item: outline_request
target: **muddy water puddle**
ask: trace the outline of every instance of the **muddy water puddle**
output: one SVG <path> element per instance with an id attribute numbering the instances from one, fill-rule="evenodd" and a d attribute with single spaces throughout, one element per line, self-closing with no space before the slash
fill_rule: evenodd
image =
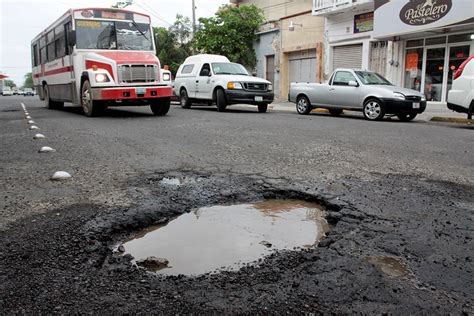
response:
<path id="1" fill-rule="evenodd" d="M 297 247 L 309 247 L 318 243 L 329 229 L 323 208 L 318 204 L 297 200 L 267 200 L 262 202 L 226 206 L 222 205 L 201 208 L 178 217 L 164 226 L 150 228 L 141 232 L 132 239 L 123 243 L 124 253 L 133 255 L 135 263 L 160 274 L 173 275 L 183 274 L 188 275 L 195 275 L 222 270 L 237 270 L 244 265 L 253 262 L 277 250 L 290 249 Z"/>
<path id="2" fill-rule="evenodd" d="M 385 256 L 370 256 L 365 258 L 365 260 L 373 265 L 380 271 L 386 275 L 395 278 L 400 278 L 405 277 L 409 274 L 409 270 L 406 265 L 396 258 Z"/>

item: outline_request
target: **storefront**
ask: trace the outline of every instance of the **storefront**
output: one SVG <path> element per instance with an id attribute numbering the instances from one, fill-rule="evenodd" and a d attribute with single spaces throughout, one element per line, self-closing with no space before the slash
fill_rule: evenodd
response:
<path id="1" fill-rule="evenodd" d="M 397 1 L 375 0 L 375 15 L 374 38 L 394 41 L 400 49 L 392 52 L 391 63 L 397 68 L 400 83 L 405 87 L 424 92 L 428 101 L 439 102 L 446 102 L 448 92 L 451 88 L 454 74 L 460 65 L 469 55 L 474 54 L 474 1 L 470 0 L 401 0 Z"/>

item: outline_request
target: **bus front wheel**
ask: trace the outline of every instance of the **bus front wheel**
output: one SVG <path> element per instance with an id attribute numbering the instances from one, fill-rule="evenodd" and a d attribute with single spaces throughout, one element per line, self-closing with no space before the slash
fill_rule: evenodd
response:
<path id="1" fill-rule="evenodd" d="M 93 100 L 92 94 L 92 90 L 90 84 L 88 80 L 86 80 L 83 84 L 81 90 L 81 103 L 84 113 L 87 117 L 91 117 L 98 116 L 103 108 L 102 107 L 98 102 Z"/>

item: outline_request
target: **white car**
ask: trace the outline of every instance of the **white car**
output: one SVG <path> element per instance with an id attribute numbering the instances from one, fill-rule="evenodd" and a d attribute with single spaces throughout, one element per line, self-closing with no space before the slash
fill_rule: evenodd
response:
<path id="1" fill-rule="evenodd" d="M 179 67 L 174 84 L 174 92 L 180 99 L 181 106 L 184 108 L 190 108 L 193 102 L 210 104 L 216 103 L 219 112 L 223 112 L 229 104 L 246 104 L 257 105 L 259 113 L 265 113 L 269 104 L 273 102 L 274 98 L 273 88 L 271 82 L 261 78 L 253 77 L 247 71 L 244 66 L 236 63 L 231 63 L 227 57 L 218 55 L 214 55 L 202 54 L 188 57 L 183 64 Z"/>
<path id="2" fill-rule="evenodd" d="M 11 88 L 7 86 L 4 86 L 3 89 L 2 95 L 5 96 L 13 96 L 13 92 Z"/>
<path id="3" fill-rule="evenodd" d="M 458 112 L 463 113 L 467 113 L 468 119 L 472 119 L 472 116 L 474 112 L 474 54 L 461 64 L 454 76 L 453 81 L 452 88 L 448 94 L 448 98 L 447 107 L 452 110 Z"/>

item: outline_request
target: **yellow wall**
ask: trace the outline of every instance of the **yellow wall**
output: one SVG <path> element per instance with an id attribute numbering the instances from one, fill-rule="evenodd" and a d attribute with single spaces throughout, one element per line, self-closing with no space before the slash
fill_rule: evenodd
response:
<path id="1" fill-rule="evenodd" d="M 282 17 L 295 14 L 309 10 L 313 10 L 312 9 L 313 0 L 244 0 L 239 3 L 241 5 L 247 5 L 254 4 L 263 9 L 265 17 L 267 21 L 278 20 Z"/>

